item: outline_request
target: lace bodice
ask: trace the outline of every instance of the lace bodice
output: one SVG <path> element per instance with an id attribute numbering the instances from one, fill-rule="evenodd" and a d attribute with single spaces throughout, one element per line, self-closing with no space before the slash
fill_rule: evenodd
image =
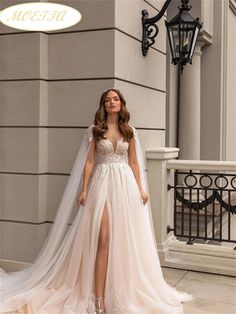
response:
<path id="1" fill-rule="evenodd" d="M 125 139 L 121 138 L 116 141 L 116 145 L 114 148 L 114 146 L 110 139 L 106 138 L 105 139 L 101 139 L 98 143 L 97 141 L 96 150 L 96 160 L 98 164 L 101 163 L 106 163 L 104 164 L 111 163 L 117 163 L 115 162 L 127 163 L 128 161 L 128 149 L 129 143 L 123 140 Z"/>

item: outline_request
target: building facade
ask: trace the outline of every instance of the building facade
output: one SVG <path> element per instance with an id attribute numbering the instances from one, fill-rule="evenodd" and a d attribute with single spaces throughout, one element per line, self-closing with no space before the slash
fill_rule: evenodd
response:
<path id="1" fill-rule="evenodd" d="M 55 2 L 72 6 L 81 12 L 82 18 L 79 24 L 64 30 L 52 32 L 33 32 L 21 31 L 0 25 L 0 199 L 0 233 L 1 237 L 0 256 L 1 263 L 15 269 L 25 263 L 31 263 L 42 245 L 53 222 L 64 189 L 80 144 L 85 128 L 92 123 L 102 91 L 110 87 L 118 88 L 124 94 L 131 117 L 130 123 L 138 129 L 144 154 L 146 150 L 161 147 L 180 147 L 180 159 L 236 160 L 236 129 L 235 125 L 236 111 L 235 100 L 236 64 L 234 59 L 235 45 L 234 39 L 236 0 L 193 0 L 191 13 L 194 17 L 199 16 L 204 23 L 198 43 L 192 65 L 186 66 L 178 84 L 177 68 L 170 64 L 170 60 L 164 20 L 176 14 L 179 1 L 173 1 L 166 14 L 159 22 L 159 33 L 154 46 L 149 51 L 147 56 L 143 57 L 141 50 L 141 37 L 142 33 L 141 10 L 146 8 L 151 16 L 155 15 L 164 4 L 165 0 L 68 0 Z M 8 6 L 10 1 L 3 0 L 0 4 L 0 11 Z M 158 215 L 153 207 L 154 218 Z M 14 0 L 14 4 L 23 2 Z"/>

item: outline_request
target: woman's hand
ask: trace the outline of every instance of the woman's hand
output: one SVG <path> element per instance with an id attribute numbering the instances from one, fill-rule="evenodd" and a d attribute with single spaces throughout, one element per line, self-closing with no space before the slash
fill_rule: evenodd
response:
<path id="1" fill-rule="evenodd" d="M 143 201 L 144 206 L 146 204 L 148 200 L 148 196 L 145 191 L 141 190 L 140 193 L 141 193 L 141 197 Z"/>
<path id="2" fill-rule="evenodd" d="M 86 200 L 87 194 L 87 192 L 82 190 L 79 196 L 77 197 L 78 207 L 81 205 L 84 205 Z"/>

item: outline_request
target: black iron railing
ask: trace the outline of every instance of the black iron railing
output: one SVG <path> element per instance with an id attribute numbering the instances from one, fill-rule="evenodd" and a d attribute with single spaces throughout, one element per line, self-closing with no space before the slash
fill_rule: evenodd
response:
<path id="1" fill-rule="evenodd" d="M 208 243 L 231 242 L 236 243 L 236 173 L 218 173 L 194 171 L 181 171 L 176 169 L 174 173 L 174 185 L 168 185 L 168 189 L 174 189 L 174 227 L 167 226 L 167 232 L 173 231 L 175 236 L 181 239 L 185 238 L 188 244 L 192 244 L 196 241 L 203 240 Z"/>

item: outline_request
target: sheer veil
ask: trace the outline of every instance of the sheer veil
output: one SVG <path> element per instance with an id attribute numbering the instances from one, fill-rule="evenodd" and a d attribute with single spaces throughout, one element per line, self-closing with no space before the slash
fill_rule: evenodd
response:
<path id="1" fill-rule="evenodd" d="M 20 271 L 6 273 L 3 269 L 0 268 L 0 280 L 1 284 L 0 289 L 0 305 L 12 297 L 18 294 L 25 294 L 26 298 L 29 291 L 36 290 L 50 282 L 58 269 L 62 264 L 65 257 L 73 241 L 76 230 L 73 226 L 77 225 L 81 215 L 81 205 L 78 209 L 76 199 L 81 187 L 84 166 L 86 161 L 90 143 L 92 139 L 92 124 L 86 130 L 84 135 L 65 188 L 53 224 L 45 241 L 32 265 Z M 139 165 L 141 182 L 144 189 L 148 192 L 147 176 L 139 138 L 136 129 L 132 127 L 134 134 L 137 159 Z M 148 201 L 143 208 L 146 208 L 145 215 L 147 225 L 150 226 L 150 231 L 154 241 L 156 244 L 151 209 Z M 69 220 L 74 209 L 77 209 L 78 212 L 71 226 L 68 227 Z M 24 301 L 19 298 L 19 306 L 25 305 L 20 303 Z"/>
<path id="2" fill-rule="evenodd" d="M 141 184 L 147 194 L 149 195 L 148 183 L 147 178 L 147 172 L 146 165 L 144 160 L 142 151 L 139 137 L 137 131 L 134 127 L 132 127 L 134 134 L 136 153 L 137 160 L 139 167 Z M 147 225 L 150 226 L 150 230 L 149 230 L 152 234 L 152 238 L 155 244 L 156 250 L 157 253 L 157 246 L 154 228 L 152 214 L 150 203 L 149 200 L 144 206 L 144 207 L 146 211 L 143 211 L 146 213 Z"/>
<path id="3" fill-rule="evenodd" d="M 68 229 L 68 223 L 73 210 L 76 205 L 76 199 L 82 179 L 83 171 L 88 152 L 89 144 L 92 134 L 92 125 L 87 128 L 81 142 L 80 146 L 64 191 L 52 226 L 45 241 L 32 265 L 20 271 L 6 273 L 2 268 L 0 272 L 0 300 L 4 302 L 5 300 L 18 293 L 26 292 L 31 289 L 44 285 L 53 275 L 56 269 L 58 269 L 63 261 L 63 257 L 71 244 L 70 241 L 73 241 L 72 237 L 73 225 Z M 76 219 L 79 220 L 81 210 L 79 209 Z"/>

